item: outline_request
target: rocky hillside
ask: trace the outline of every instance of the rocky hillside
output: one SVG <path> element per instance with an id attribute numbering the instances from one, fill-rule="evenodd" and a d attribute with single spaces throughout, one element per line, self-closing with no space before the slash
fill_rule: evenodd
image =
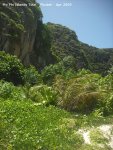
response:
<path id="1" fill-rule="evenodd" d="M 82 42 L 78 40 L 78 38 L 75 32 L 64 26 L 58 24 L 48 23 L 47 25 L 51 33 L 52 37 L 52 44 L 51 49 L 52 53 L 56 56 L 58 60 L 62 60 L 65 56 L 67 56 L 71 55 L 75 57 L 76 63 L 78 69 L 83 68 L 89 69 L 92 71 L 104 74 L 106 74 L 107 70 L 109 70 L 109 69 L 113 63 L 113 49 L 100 49 L 95 47 L 89 46 L 89 45 Z"/>
<path id="2" fill-rule="evenodd" d="M 16 55 L 20 58 L 25 65 L 33 64 L 39 68 L 41 68 L 48 64 L 52 61 L 52 57 L 50 51 L 49 53 L 50 45 L 49 36 L 47 32 L 48 32 L 45 25 L 43 25 L 42 20 L 42 13 L 40 9 L 39 4 L 36 4 L 36 3 L 35 0 L 24 0 L 21 2 L 17 0 L 1 0 L 0 3 L 0 50 L 6 51 L 8 53 Z M 23 4 L 27 4 L 29 7 L 23 6 L 3 6 L 3 3 L 10 4 L 8 3 L 17 4 L 15 3 Z M 28 4 L 31 3 L 35 3 L 36 5 L 35 7 L 33 6 L 29 6 Z"/>
<path id="3" fill-rule="evenodd" d="M 21 2 L 17 0 L 1 0 L 0 3 L 0 51 L 4 51 L 11 54 L 16 55 L 22 60 L 23 64 L 27 66 L 31 64 L 37 67 L 39 70 L 44 68 L 48 64 L 56 62 L 56 60 L 59 61 L 66 56 L 72 56 L 75 58 L 76 68 L 79 69 L 84 68 L 89 69 L 92 71 L 104 74 L 107 72 L 113 63 L 113 49 L 99 49 L 95 47 L 90 46 L 79 41 L 75 32 L 69 29 L 68 28 L 57 24 L 49 23 L 45 25 L 42 20 L 43 16 L 38 3 L 35 2 L 35 0 L 24 0 Z M 27 4 L 27 7 L 23 6 L 3 6 L 3 2 L 7 4 L 12 3 Z M 29 6 L 29 3 L 33 3 L 37 5 L 35 6 Z"/>

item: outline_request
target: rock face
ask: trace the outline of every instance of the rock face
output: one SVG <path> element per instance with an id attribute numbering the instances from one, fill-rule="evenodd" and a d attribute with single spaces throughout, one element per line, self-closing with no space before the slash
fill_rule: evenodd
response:
<path id="1" fill-rule="evenodd" d="M 78 40 L 76 33 L 68 28 L 64 26 L 58 24 L 48 23 L 47 25 L 49 30 L 50 30 L 52 37 L 52 42 L 51 49 L 52 53 L 56 56 L 58 60 L 62 60 L 65 57 L 70 55 L 74 57 L 77 69 L 85 68 L 97 73 L 101 73 L 101 74 L 105 75 L 113 63 L 113 48 L 104 49 L 100 49 L 89 45 L 82 42 Z"/>
<path id="2" fill-rule="evenodd" d="M 37 25 L 36 36 L 33 48 L 33 50 L 30 54 L 30 62 L 35 66 L 40 69 L 41 69 L 45 66 L 51 63 L 54 63 L 56 60 L 55 56 L 51 54 L 53 53 L 50 51 L 51 47 L 51 36 L 49 31 L 47 27 L 47 25 L 45 25 L 40 22 L 39 21 Z"/>
<path id="3" fill-rule="evenodd" d="M 79 41 L 75 32 L 61 25 L 49 23 L 45 25 L 42 21 L 42 13 L 40 9 L 39 4 L 34 1 L 36 0 L 0 0 L 0 51 L 4 51 L 10 54 L 16 55 L 17 56 L 22 60 L 23 64 L 27 66 L 31 64 L 35 66 L 40 70 L 44 68 L 47 64 L 53 63 L 57 60 L 58 61 L 69 55 L 74 57 L 77 68 L 78 69 L 85 68 L 98 73 L 106 74 L 106 73 L 109 69 L 113 63 L 113 49 L 99 49 L 95 47 L 93 47 Z M 33 3 L 37 5 L 35 6 L 30 6 L 29 3 Z M 9 5 L 9 3 L 15 5 L 13 6 Z M 19 4 L 18 6 L 16 5 Z"/>
<path id="4" fill-rule="evenodd" d="M 2 50 L 6 52 L 11 54 L 16 55 L 21 59 L 25 66 L 26 65 L 33 64 L 38 67 L 41 68 L 43 67 L 52 61 L 52 56 L 48 49 L 46 47 L 46 51 L 44 53 L 44 46 L 48 46 L 49 49 L 50 42 L 45 44 L 46 40 L 46 37 L 43 39 L 43 34 L 47 32 L 42 22 L 42 14 L 39 5 L 34 1 L 36 0 L 24 0 L 21 2 L 17 0 L 1 0 L 0 3 L 0 50 Z M 9 6 L 9 3 L 11 3 L 15 5 L 16 3 L 23 4 L 27 4 L 27 8 L 26 6 Z M 29 6 L 29 3 L 34 3 L 36 4 L 35 8 L 34 6 Z M 6 5 L 7 3 L 7 6 L 3 6 L 5 2 Z M 45 40 L 45 42 L 44 42 L 41 40 Z M 45 58 L 46 55 L 46 60 Z"/>

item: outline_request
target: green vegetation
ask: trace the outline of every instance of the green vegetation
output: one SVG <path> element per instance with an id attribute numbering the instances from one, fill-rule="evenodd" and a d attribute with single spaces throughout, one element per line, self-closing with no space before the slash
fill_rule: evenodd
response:
<path id="1" fill-rule="evenodd" d="M 30 88 L 29 92 L 29 96 L 31 100 L 40 103 L 38 104 L 43 104 L 47 106 L 50 105 L 56 105 L 57 103 L 57 92 L 56 92 L 51 88 L 53 87 L 49 87 L 46 85 L 38 85 L 40 86 L 35 86 Z"/>
<path id="2" fill-rule="evenodd" d="M 95 47 L 90 46 L 87 44 L 83 43 L 80 41 L 79 41 L 75 32 L 64 26 L 58 24 L 48 23 L 47 22 L 48 30 L 49 28 L 51 34 L 52 40 L 51 50 L 53 54 L 57 59 L 58 61 L 63 59 L 64 57 L 72 55 L 75 59 L 76 69 L 81 69 L 83 68 L 91 70 L 93 72 L 97 73 L 101 73 L 102 75 L 106 75 L 111 66 L 112 63 L 113 65 L 113 49 L 99 49 Z"/>
<path id="3" fill-rule="evenodd" d="M 38 83 L 41 83 L 42 81 L 41 77 L 38 72 L 35 68 L 36 67 L 31 66 L 27 68 L 23 66 L 23 65 L 19 59 L 18 60 L 16 56 L 14 56 L 10 55 L 5 53 L 6 52 L 0 51 L 0 80 L 4 80 L 10 82 L 11 82 L 16 85 L 23 84 L 21 85 L 25 84 L 34 85 Z"/>
<path id="4" fill-rule="evenodd" d="M 103 135 L 99 129 L 97 129 L 97 131 L 96 129 L 94 133 L 94 131 L 90 132 L 92 142 L 95 144 L 95 143 L 102 144 L 106 144 L 108 141 L 108 139 L 104 137 L 103 136 Z"/>
<path id="5" fill-rule="evenodd" d="M 0 33 L 2 33 L 4 36 L 4 29 L 6 30 L 5 32 L 10 32 L 8 33 L 12 35 L 11 36 L 16 33 L 20 31 L 20 33 L 22 33 L 21 31 L 25 31 L 29 28 L 27 27 L 32 27 L 32 21 L 35 19 L 34 16 L 37 15 L 37 19 L 40 19 L 42 16 L 42 14 L 38 4 L 37 3 L 36 7 L 24 7 L 24 10 L 23 8 L 13 7 L 6 7 L 2 6 L 2 3 L 5 2 L 1 0 L 0 5 L 0 22 L 2 26 L 1 30 L 2 29 L 3 29 Z M 28 0 L 24 0 L 26 1 L 22 1 L 27 4 L 30 3 L 36 3 L 36 1 Z M 24 16 L 24 12 L 26 14 L 27 18 L 27 20 L 25 21 L 23 21 Z M 10 3 L 13 3 L 17 1 L 10 0 Z M 29 25 L 27 24 L 29 21 Z M 6 29 L 6 25 L 7 23 L 7 27 Z"/>
<path id="6" fill-rule="evenodd" d="M 13 56 L 9 56 L 11 55 L 4 53 L 6 52 L 0 52 L 0 79 L 3 79 L 7 81 L 12 82 L 16 85 L 18 84 L 22 84 L 23 80 L 23 69 L 24 67 L 18 58 L 17 60 L 17 57 Z"/>
<path id="7" fill-rule="evenodd" d="M 51 63 L 55 63 L 56 59 L 55 58 L 52 54 L 50 50 L 51 46 L 51 35 L 48 29 L 47 25 L 43 24 L 42 21 L 39 20 L 37 23 L 38 23 L 38 27 L 36 31 L 36 36 L 34 45 L 32 55 L 30 56 L 31 60 L 31 63 L 39 69 L 42 70 L 45 66 L 50 64 Z"/>
<path id="8" fill-rule="evenodd" d="M 30 85 L 41 84 L 43 82 L 42 79 L 41 75 L 40 75 L 34 66 L 30 66 L 26 68 L 24 68 L 24 77 L 23 75 L 24 79 L 24 84 L 28 85 L 26 86 Z"/>
<path id="9" fill-rule="evenodd" d="M 20 37 L 19 37 L 22 31 L 23 32 L 25 30 L 24 27 L 24 25 L 19 22 L 20 18 L 19 14 L 13 10 L 8 8 L 4 10 L 5 9 L 1 7 L 0 18 L 0 20 L 2 27 L 5 27 L 6 23 L 7 25 L 7 29 L 5 28 L 1 28 L 0 33 L 4 35 L 6 38 L 8 34 L 9 36 L 7 37 L 10 37 L 11 41 L 13 38 L 13 40 L 18 39 L 18 41 Z M 8 30 L 8 33 L 7 32 Z"/>
<path id="10" fill-rule="evenodd" d="M 97 146 L 96 143 L 93 146 L 84 144 L 84 141 L 82 135 L 77 132 L 79 128 L 83 126 L 83 124 L 87 122 L 87 123 L 91 124 L 94 118 L 90 119 L 90 123 L 87 117 L 86 116 L 87 120 L 84 118 L 76 117 L 72 117 L 72 115 L 63 110 L 61 110 L 55 107 L 51 106 L 47 107 L 43 106 L 38 106 L 34 103 L 28 100 L 21 101 L 15 100 L 17 101 L 13 101 L 10 99 L 6 101 L 0 99 L 0 115 L 1 113 L 0 120 L 1 120 L 0 127 L 0 138 L 1 136 L 0 145 L 1 149 L 3 150 L 8 149 L 17 150 L 21 149 L 26 150 L 34 149 L 32 150 L 47 149 L 66 150 L 66 149 L 70 150 L 74 150 L 76 148 L 81 150 L 85 147 L 86 150 L 88 150 L 88 146 L 92 149 Z M 106 142 L 101 140 L 105 138 L 104 137 L 100 137 L 100 133 L 98 139 L 98 141 L 100 141 L 105 143 Z M 93 141 L 94 141 L 96 136 L 98 136 L 96 132 L 92 134 Z M 100 118 L 96 117 L 95 116 L 95 121 L 98 121 Z M 107 118 L 104 118 L 103 120 L 101 119 L 101 123 L 106 119 L 106 123 L 107 122 Z M 110 124 L 113 120 L 109 120 L 111 121 Z"/>
<path id="11" fill-rule="evenodd" d="M 64 111 L 58 109 L 53 107 L 35 106 L 32 102 L 26 101 L 19 102 L 19 101 L 14 102 L 14 101 L 9 100 L 5 102 L 1 101 L 0 103 L 1 113 L 1 123 L 0 128 L 2 132 L 1 133 L 2 140 L 0 142 L 1 148 L 5 150 L 6 149 L 8 148 L 17 150 L 21 149 L 26 150 L 34 149 L 32 150 L 39 149 L 65 149 L 69 149 L 71 150 L 72 146 L 74 146 L 78 144 L 82 141 L 79 136 L 75 135 L 74 134 L 72 130 L 68 130 L 67 126 L 62 129 L 62 118 L 66 118 L 70 115 Z M 71 135 L 67 138 L 68 134 L 70 134 Z"/>
<path id="12" fill-rule="evenodd" d="M 91 71 L 83 69 L 76 72 L 73 63 L 74 58 L 70 56 L 65 58 L 57 64 L 48 66 L 39 74 L 37 70 L 32 66 L 26 68 L 22 64 L 16 57 L 5 53 L 6 52 L 1 52 L 0 55 L 1 62 L 0 69 L 1 80 L 0 83 L 0 122 L 0 148 L 3 150 L 7 149 L 16 150 L 22 149 L 25 150 L 40 150 L 46 149 L 51 150 L 53 149 L 58 150 L 74 150 L 75 148 L 80 150 L 84 149 L 86 150 L 90 150 L 95 148 L 99 149 L 103 148 L 103 150 L 112 149 L 109 145 L 109 139 L 104 137 L 104 135 L 98 128 L 100 126 L 104 124 L 112 124 L 113 118 L 112 120 L 113 106 L 113 77 L 111 69 L 109 74 L 103 78 L 101 75 L 92 73 Z M 90 130 L 90 136 L 91 144 L 84 143 L 84 137 L 79 130 Z M 93 133 L 92 127 L 97 128 Z"/>
<path id="13" fill-rule="evenodd" d="M 48 66 L 47 66 L 43 69 L 41 74 L 43 79 L 44 83 L 51 84 L 53 81 L 56 75 L 63 75 L 63 77 L 65 77 L 67 79 L 72 78 L 70 77 L 74 76 L 76 65 L 74 61 L 74 58 L 71 56 L 66 56 L 68 57 L 64 57 L 64 59 L 58 63 L 57 63 L 53 65 L 52 64 Z"/>
<path id="14" fill-rule="evenodd" d="M 13 99 L 14 101 L 19 100 L 20 100 L 20 101 L 25 99 L 26 97 L 26 95 L 23 88 L 21 87 L 16 87 L 11 83 L 3 81 L 1 81 L 0 84 L 0 90 L 1 88 L 0 93 L 0 98 L 4 100 Z"/>
<path id="15" fill-rule="evenodd" d="M 57 24 L 47 23 L 49 24 L 43 24 L 42 19 L 42 14 L 39 5 L 32 7 L 5 7 L 1 6 L 2 0 L 0 2 L 0 27 L 0 37 L 1 41 L 0 46 L 1 51 L 0 52 L 0 150 L 76 150 L 112 150 L 113 148 L 113 100 L 113 49 L 99 49 L 80 42 L 75 32 L 67 28 Z M 37 2 L 34 0 L 23 0 L 24 3 Z M 17 54 L 20 60 L 13 54 Z M 10 2 L 15 2 L 15 0 L 10 0 Z"/>
<path id="16" fill-rule="evenodd" d="M 57 76 L 55 80 L 53 85 L 56 91 L 59 92 L 60 98 L 59 102 L 62 108 L 63 106 L 66 110 L 79 112 L 82 113 L 88 113 L 96 109 L 98 110 L 105 115 L 113 112 L 113 97 L 112 88 L 113 90 L 112 83 L 113 77 L 111 74 L 106 76 L 107 77 L 101 77 L 100 75 L 91 73 L 92 72 L 83 69 L 75 74 L 72 78 L 67 80 L 62 76 Z"/>

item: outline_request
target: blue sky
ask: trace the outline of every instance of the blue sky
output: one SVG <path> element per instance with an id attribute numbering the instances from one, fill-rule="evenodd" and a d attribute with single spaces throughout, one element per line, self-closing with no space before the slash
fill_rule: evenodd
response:
<path id="1" fill-rule="evenodd" d="M 77 35 L 79 40 L 90 45 L 95 46 L 99 48 L 113 48 L 113 0 L 36 0 L 42 5 L 41 7 L 43 14 L 43 21 L 44 23 L 51 22 L 64 25 L 75 31 Z M 64 4 L 62 3 L 70 3 L 73 5 L 71 6 L 65 7 L 61 6 Z M 60 7 L 57 7 L 55 3 L 62 4 Z M 52 4 L 52 6 L 44 6 L 47 4 Z"/>

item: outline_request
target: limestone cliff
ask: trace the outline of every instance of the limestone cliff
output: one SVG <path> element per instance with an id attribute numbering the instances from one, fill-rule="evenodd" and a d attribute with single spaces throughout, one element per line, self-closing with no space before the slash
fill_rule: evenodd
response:
<path id="1" fill-rule="evenodd" d="M 42 14 L 40 9 L 39 4 L 36 3 L 35 0 L 22 0 L 24 1 L 18 0 L 1 0 L 0 3 L 0 50 L 7 51 L 5 52 L 15 55 L 17 55 L 19 59 L 20 58 L 25 65 L 34 64 L 34 65 L 39 67 L 39 68 L 43 67 L 47 64 L 51 62 L 48 62 L 53 60 L 46 57 L 52 58 L 52 56 L 48 49 L 46 47 L 45 53 L 44 50 L 45 48 L 43 47 L 47 45 L 49 49 L 49 47 L 50 43 L 46 43 L 46 39 L 43 43 L 42 41 L 44 37 L 45 38 L 43 34 L 47 32 L 42 22 Z M 29 2 L 30 3 L 36 4 L 36 6 L 29 6 Z M 9 5 L 9 3 L 14 4 L 14 6 Z M 22 4 L 22 6 L 17 6 L 17 4 Z"/>
<path id="2" fill-rule="evenodd" d="M 111 67 L 113 64 L 113 48 L 101 49 L 91 46 L 80 41 L 77 36 L 75 32 L 64 26 L 58 24 L 48 23 L 47 22 L 47 26 L 50 31 L 52 36 L 52 40 L 51 49 L 52 53 L 56 56 L 58 60 L 62 60 L 65 57 L 70 55 L 74 57 L 76 62 L 75 62 L 78 69 L 84 68 L 89 69 L 94 72 L 103 74 L 103 75 L 107 74 L 107 72 Z"/>
<path id="3" fill-rule="evenodd" d="M 40 70 L 44 68 L 47 64 L 53 63 L 57 60 L 58 61 L 62 60 L 64 57 L 69 56 L 69 55 L 74 57 L 77 69 L 79 69 L 84 68 L 89 69 L 94 72 L 101 73 L 105 75 L 109 69 L 113 64 L 113 49 L 99 49 L 95 47 L 89 46 L 89 45 L 82 42 L 78 40 L 76 33 L 68 28 L 61 25 L 50 23 L 46 24 L 43 24 L 42 19 L 42 12 L 41 12 L 39 4 L 34 0 L 0 0 L 0 51 L 4 51 L 11 54 L 16 55 L 22 60 L 23 64 L 27 66 L 31 64 L 35 66 Z M 33 4 L 37 6 L 32 6 L 28 4 Z M 10 6 L 8 5 L 10 2 Z"/>

